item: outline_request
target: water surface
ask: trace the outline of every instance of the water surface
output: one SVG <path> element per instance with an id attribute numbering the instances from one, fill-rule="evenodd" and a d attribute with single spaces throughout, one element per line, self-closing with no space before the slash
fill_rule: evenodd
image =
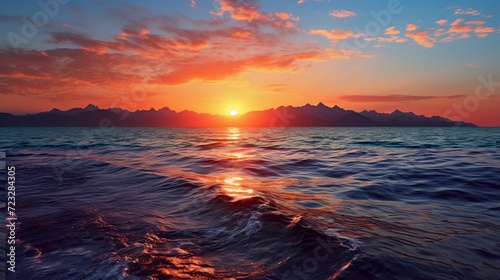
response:
<path id="1" fill-rule="evenodd" d="M 254 129 L 222 128 L 210 129 L 132 128 L 99 129 L 95 128 L 0 128 L 0 151 L 7 151 L 7 165 L 15 165 L 17 170 L 18 258 L 16 275 L 18 279 L 498 279 L 500 271 L 500 129 L 490 128 L 276 128 Z"/>

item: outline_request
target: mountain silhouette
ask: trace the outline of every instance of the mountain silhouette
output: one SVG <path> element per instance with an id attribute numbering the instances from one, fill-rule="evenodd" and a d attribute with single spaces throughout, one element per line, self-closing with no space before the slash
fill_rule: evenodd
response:
<path id="1" fill-rule="evenodd" d="M 106 127 L 114 126 L 123 127 L 227 127 L 231 126 L 246 127 L 451 127 L 455 126 L 468 127 L 476 127 L 473 123 L 457 122 L 438 116 L 428 117 L 408 112 L 403 112 L 396 110 L 390 114 L 377 112 L 372 110 L 359 112 L 344 109 L 337 106 L 329 107 L 320 103 L 316 105 L 307 104 L 299 107 L 286 106 L 260 111 L 252 111 L 237 117 L 208 114 L 202 114 L 186 110 L 177 112 L 166 107 L 161 109 L 139 110 L 133 112 L 119 108 L 101 109 L 94 105 L 90 104 L 84 108 L 74 108 L 66 111 L 62 111 L 55 108 L 47 112 L 28 115 L 14 115 L 7 113 L 0 113 L 0 126 L 5 127 Z"/>

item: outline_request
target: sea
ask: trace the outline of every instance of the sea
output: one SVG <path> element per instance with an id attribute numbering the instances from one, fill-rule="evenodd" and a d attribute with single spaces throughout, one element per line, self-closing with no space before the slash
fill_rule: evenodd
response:
<path id="1" fill-rule="evenodd" d="M 5 152 L 5 167 L 15 166 L 16 227 L 15 232 L 15 272 L 6 271 L 7 279 L 291 279 L 500 279 L 500 128 L 154 128 L 0 128 L 0 152 Z"/>

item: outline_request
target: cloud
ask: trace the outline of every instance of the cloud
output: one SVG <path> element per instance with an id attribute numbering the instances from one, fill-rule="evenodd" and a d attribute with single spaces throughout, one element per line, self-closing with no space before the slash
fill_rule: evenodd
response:
<path id="1" fill-rule="evenodd" d="M 259 7 L 250 3 L 253 1 L 246 2 L 237 0 L 231 1 L 233 0 L 220 0 L 220 5 L 219 10 L 214 14 L 221 16 L 226 12 L 230 14 L 233 19 L 237 20 L 250 21 L 255 20 L 262 19 L 266 18 L 266 15 L 259 12 Z"/>
<path id="2" fill-rule="evenodd" d="M 482 20 L 470 20 L 472 21 L 467 21 L 466 24 L 478 25 L 482 25 L 486 23 L 486 21 Z"/>
<path id="3" fill-rule="evenodd" d="M 465 21 L 461 18 L 459 18 L 457 19 L 451 23 L 451 26 L 455 26 L 460 24 L 460 23 Z"/>
<path id="4" fill-rule="evenodd" d="M 393 42 L 400 43 L 406 42 L 409 41 L 405 38 L 402 38 L 396 35 L 392 35 L 388 37 L 381 37 L 369 38 L 365 38 L 366 41 L 376 41 L 381 43 L 384 42 L 390 42 L 395 43 Z M 377 45 L 373 47 L 383 47 L 382 43 Z"/>
<path id="5" fill-rule="evenodd" d="M 330 12 L 329 15 L 333 17 L 340 18 L 352 17 L 358 15 L 355 12 L 346 10 L 334 10 Z"/>
<path id="6" fill-rule="evenodd" d="M 487 37 L 489 33 L 491 33 L 495 31 L 494 28 L 490 27 L 485 27 L 479 26 L 475 28 L 474 32 L 475 32 L 477 37 L 479 38 L 483 38 Z"/>
<path id="7" fill-rule="evenodd" d="M 471 26 L 465 25 L 454 25 L 456 26 L 452 26 L 449 30 L 449 32 L 454 33 L 464 33 L 471 32 L 472 30 Z"/>
<path id="8" fill-rule="evenodd" d="M 295 17 L 291 14 L 286 12 L 277 12 L 275 13 L 276 17 L 277 17 L 282 20 L 290 20 L 299 21 L 300 19 L 299 17 Z"/>
<path id="9" fill-rule="evenodd" d="M 320 35 L 326 38 L 334 40 L 343 39 L 345 39 L 351 37 L 357 37 L 361 36 L 361 34 L 357 34 L 350 30 L 333 29 L 329 31 L 328 30 L 316 29 L 312 29 L 314 30 L 310 30 L 308 34 L 315 35 Z"/>
<path id="10" fill-rule="evenodd" d="M 494 28 L 490 27 L 483 27 L 479 26 L 481 27 L 476 27 L 474 31 L 476 33 L 491 33 L 495 31 Z"/>
<path id="11" fill-rule="evenodd" d="M 303 52 L 284 55 L 278 55 L 272 54 L 252 56 L 244 59 L 232 60 L 223 59 L 195 60 L 191 61 L 187 64 L 178 65 L 178 68 L 166 74 L 161 74 L 156 76 L 151 79 L 150 83 L 156 84 L 173 85 L 180 85 L 189 83 L 196 80 L 200 80 L 206 82 L 222 80 L 228 77 L 236 75 L 248 70 L 254 70 L 266 72 L 276 71 L 281 72 L 297 71 L 298 68 L 295 62 L 305 60 L 320 60 L 322 55 L 320 52 Z"/>
<path id="12" fill-rule="evenodd" d="M 300 4 L 304 3 L 304 0 L 298 0 L 298 4 Z"/>
<path id="13" fill-rule="evenodd" d="M 455 12 L 456 15 L 466 15 L 479 16 L 480 14 L 480 12 L 471 8 L 465 9 L 458 8 Z"/>
<path id="14" fill-rule="evenodd" d="M 339 99 L 350 102 L 366 102 L 370 103 L 387 102 L 397 102 L 414 101 L 434 99 L 442 98 L 446 99 L 450 99 L 463 97 L 463 95 L 441 96 L 425 96 L 403 95 L 387 95 L 383 96 L 369 95 L 344 95 L 339 97 Z"/>
<path id="15" fill-rule="evenodd" d="M 225 14 L 228 13 L 232 19 L 239 21 L 244 21 L 258 25 L 271 26 L 286 31 L 298 31 L 298 27 L 291 21 L 296 21 L 300 19 L 291 14 L 283 12 L 269 13 L 263 12 L 259 6 L 252 4 L 256 1 L 240 0 L 218 0 L 220 4 L 218 11 L 210 12 L 214 15 L 221 17 Z"/>
<path id="16" fill-rule="evenodd" d="M 468 68 L 476 68 L 479 67 L 475 64 L 466 64 L 464 65 Z"/>
<path id="17" fill-rule="evenodd" d="M 397 30 L 396 31 L 395 26 L 394 26 L 387 28 L 385 34 L 390 35 L 396 35 L 400 33 L 401 32 Z"/>
<path id="18" fill-rule="evenodd" d="M 219 18 L 203 20 L 186 17 L 182 15 L 168 15 L 156 14 L 148 10 L 126 5 L 108 12 L 109 21 L 120 22 L 121 28 L 113 34 L 97 38 L 74 29 L 47 29 L 48 37 L 46 51 L 26 50 L 20 49 L 18 55 L 10 50 L 0 48 L 0 93 L 6 94 L 29 95 L 45 97 L 69 93 L 76 95 L 92 92 L 111 93 L 119 94 L 139 84 L 179 85 L 197 81 L 208 82 L 221 81 L 248 71 L 271 72 L 292 72 L 302 70 L 306 61 L 322 61 L 336 57 L 330 55 L 330 49 L 320 49 L 313 46 L 291 41 L 289 37 L 296 29 L 292 22 L 300 19 L 290 13 L 282 12 L 265 13 L 252 1 L 227 1 L 221 0 L 222 14 L 229 14 L 230 18 Z M 345 53 L 344 56 L 356 56 L 356 53 Z"/>
<path id="19" fill-rule="evenodd" d="M 410 38 L 411 38 L 417 43 L 422 46 L 426 48 L 431 48 L 433 47 L 436 40 L 435 39 L 430 37 L 428 29 L 423 31 L 419 31 L 409 32 L 405 35 Z"/>
<path id="20" fill-rule="evenodd" d="M 441 25 L 443 25 L 447 23 L 449 21 L 445 19 L 441 19 L 437 21 L 436 20 L 436 24 Z"/>
<path id="21" fill-rule="evenodd" d="M 418 27 L 418 26 L 414 24 L 408 24 L 406 28 L 406 31 L 413 31 L 419 28 Z"/>
<path id="22" fill-rule="evenodd" d="M 8 50 L 0 50 L 0 58 L 3 62 L 0 66 L 0 92 L 9 94 L 26 95 L 32 95 L 63 94 L 82 91 L 94 87 L 100 87 L 107 90 L 125 90 L 145 80 L 137 72 L 144 68 L 152 67 L 152 63 L 144 62 L 140 56 L 131 56 L 120 54 L 98 54 L 94 52 L 81 49 L 54 49 L 42 51 L 20 50 L 16 53 Z"/>
<path id="23" fill-rule="evenodd" d="M 362 53 L 358 51 L 347 49 L 327 49 L 326 52 L 328 58 L 335 59 L 349 59 L 354 57 L 365 58 L 371 58 L 375 57 L 375 55 Z"/>
<path id="24" fill-rule="evenodd" d="M 445 34 L 445 29 L 442 28 L 440 29 L 435 30 L 434 35 L 435 37 L 439 37 Z"/>
<path id="25" fill-rule="evenodd" d="M 263 87 L 263 90 L 268 91 L 274 92 L 277 93 L 287 92 L 290 86 L 289 84 L 268 84 Z"/>

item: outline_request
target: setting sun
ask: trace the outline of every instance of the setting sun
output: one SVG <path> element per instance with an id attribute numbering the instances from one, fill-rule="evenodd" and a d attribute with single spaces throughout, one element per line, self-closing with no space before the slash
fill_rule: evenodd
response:
<path id="1" fill-rule="evenodd" d="M 238 115 L 238 111 L 236 109 L 232 109 L 230 112 L 231 117 L 232 116 L 234 116 Z"/>

